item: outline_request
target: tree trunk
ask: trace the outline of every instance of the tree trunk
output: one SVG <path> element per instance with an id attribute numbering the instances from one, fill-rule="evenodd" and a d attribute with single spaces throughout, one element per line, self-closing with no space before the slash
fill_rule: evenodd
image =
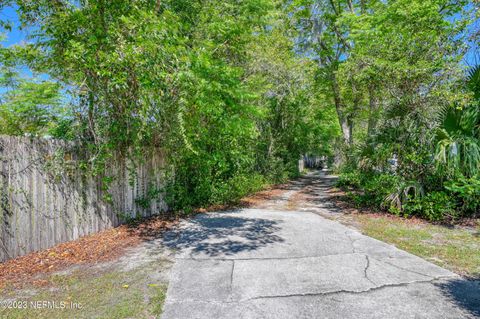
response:
<path id="1" fill-rule="evenodd" d="M 339 116 L 339 120 L 342 132 L 343 139 L 346 145 L 351 146 L 351 145 L 353 141 L 352 133 L 353 127 L 353 121 L 350 119 L 344 116 L 340 117 L 340 114 Z"/>
<path id="2" fill-rule="evenodd" d="M 344 106 L 340 95 L 340 91 L 335 74 L 332 72 L 331 78 L 332 84 L 332 88 L 334 100 L 335 105 L 342 133 L 344 141 L 346 145 L 351 146 L 353 139 L 352 135 L 353 127 L 353 121 L 350 116 L 347 116 L 344 111 Z"/>
<path id="3" fill-rule="evenodd" d="M 371 85 L 369 88 L 369 114 L 367 132 L 368 136 L 372 136 L 376 127 L 378 114 L 377 115 L 378 109 L 378 102 L 374 92 L 374 89 Z"/>

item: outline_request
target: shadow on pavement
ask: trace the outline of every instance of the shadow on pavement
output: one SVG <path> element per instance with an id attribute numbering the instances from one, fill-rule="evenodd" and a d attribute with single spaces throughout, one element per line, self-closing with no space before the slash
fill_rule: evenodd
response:
<path id="1" fill-rule="evenodd" d="M 164 234 L 163 242 L 167 247 L 182 251 L 189 250 L 192 255 L 199 254 L 205 254 L 212 257 L 220 255 L 225 255 L 229 256 L 244 251 L 252 251 L 274 243 L 282 242 L 285 240 L 274 233 L 280 230 L 278 221 L 242 217 L 210 215 L 200 215 L 194 219 L 190 220 L 187 227 L 170 231 Z"/>
<path id="2" fill-rule="evenodd" d="M 334 196 L 331 196 L 328 191 L 334 186 L 337 179 L 337 176 L 328 175 L 327 172 L 318 171 L 305 176 L 303 176 L 301 180 L 303 184 L 302 194 L 306 195 L 305 202 L 311 207 L 324 209 L 326 211 L 330 214 L 344 214 L 344 209 L 336 205 L 334 198 Z"/>
<path id="3" fill-rule="evenodd" d="M 480 281 L 461 279 L 454 280 L 449 280 L 451 281 L 436 284 L 437 287 L 439 287 L 443 294 L 459 307 L 463 309 L 471 314 L 475 317 L 480 317 Z"/>

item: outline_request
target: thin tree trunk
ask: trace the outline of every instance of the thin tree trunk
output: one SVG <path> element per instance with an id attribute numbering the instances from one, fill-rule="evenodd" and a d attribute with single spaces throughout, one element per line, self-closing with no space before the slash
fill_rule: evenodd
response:
<path id="1" fill-rule="evenodd" d="M 353 108 L 352 112 L 348 115 L 347 120 L 347 121 L 349 128 L 349 136 L 348 145 L 351 146 L 353 145 L 353 138 L 354 122 L 354 118 L 360 106 L 361 100 L 361 94 L 359 94 L 355 81 L 352 80 L 351 84 L 352 88 L 353 98 Z"/>
<path id="2" fill-rule="evenodd" d="M 352 135 L 353 123 L 354 122 L 349 119 L 343 116 L 341 118 L 339 115 L 339 120 L 342 132 L 343 137 L 345 144 L 349 146 L 352 144 L 353 140 Z"/>
<path id="3" fill-rule="evenodd" d="M 352 146 L 353 144 L 353 135 L 354 123 L 352 115 L 347 118 L 348 128 L 348 146 Z"/>
<path id="4" fill-rule="evenodd" d="M 331 79 L 333 96 L 336 109 L 344 141 L 346 145 L 351 145 L 352 140 L 352 136 L 353 122 L 349 120 L 344 111 L 344 106 L 340 95 L 340 91 L 336 77 L 332 71 Z"/>
<path id="5" fill-rule="evenodd" d="M 374 89 L 371 85 L 369 88 L 369 114 L 367 132 L 368 136 L 372 136 L 376 127 L 377 123 L 378 113 L 377 115 L 378 109 L 378 102 L 374 92 Z"/>

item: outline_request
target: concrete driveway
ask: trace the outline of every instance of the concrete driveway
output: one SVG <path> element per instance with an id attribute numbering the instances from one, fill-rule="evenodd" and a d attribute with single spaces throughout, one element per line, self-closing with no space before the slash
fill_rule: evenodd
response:
<path id="1" fill-rule="evenodd" d="M 478 283 L 466 281 L 453 273 L 387 244 L 363 235 L 354 230 L 310 212 L 284 211 L 268 209 L 245 209 L 236 211 L 202 214 L 188 221 L 182 222 L 178 228 L 167 233 L 164 238 L 164 243 L 177 251 L 162 319 L 198 318 L 385 318 L 480 318 L 480 293 Z"/>

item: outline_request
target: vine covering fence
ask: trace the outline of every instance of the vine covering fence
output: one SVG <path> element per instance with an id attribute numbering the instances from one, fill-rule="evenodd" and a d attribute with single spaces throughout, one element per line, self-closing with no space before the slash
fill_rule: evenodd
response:
<path id="1" fill-rule="evenodd" d="M 59 243 L 76 239 L 82 236 L 117 226 L 129 218 L 158 214 L 168 212 L 162 189 L 165 179 L 165 163 L 161 150 L 156 150 L 146 153 L 143 160 L 137 163 L 113 156 L 103 176 L 93 177 L 82 169 L 82 151 L 73 144 L 47 139 L 34 139 L 26 137 L 14 137 L 0 136 L 0 262 L 35 251 L 45 249 Z M 112 179 L 108 190 L 103 187 L 102 179 Z"/>

